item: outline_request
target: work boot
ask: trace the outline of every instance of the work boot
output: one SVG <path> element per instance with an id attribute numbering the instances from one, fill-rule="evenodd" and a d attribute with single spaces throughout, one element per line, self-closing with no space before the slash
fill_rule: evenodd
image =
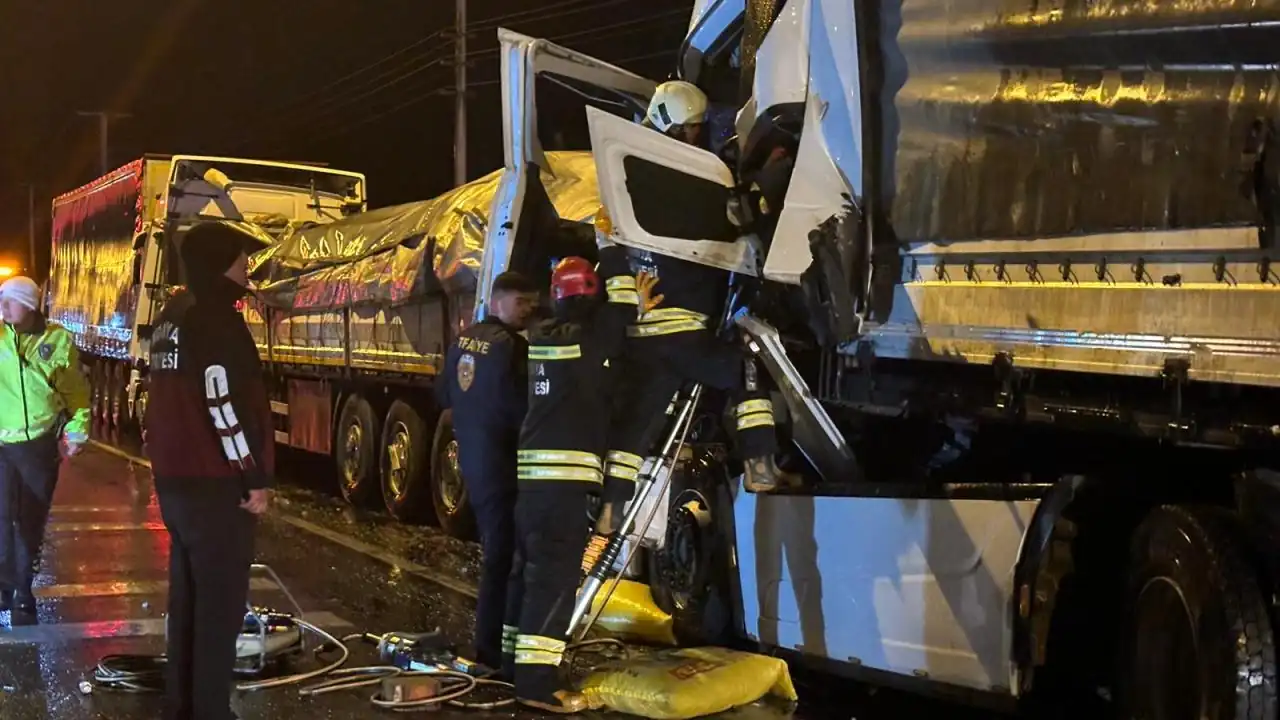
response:
<path id="1" fill-rule="evenodd" d="M 772 454 L 749 459 L 745 464 L 744 488 L 749 492 L 756 493 L 770 493 L 781 489 L 800 486 L 803 481 L 799 475 L 781 470 L 777 465 L 775 458 Z"/>
<path id="2" fill-rule="evenodd" d="M 32 614 L 36 612 L 37 603 L 32 590 L 29 588 L 25 590 L 20 590 L 15 593 L 13 597 L 13 611 L 18 612 Z"/>
<path id="3" fill-rule="evenodd" d="M 569 689 L 561 689 L 546 695 L 536 697 L 517 697 L 517 701 L 523 705 L 547 712 L 558 714 L 576 714 L 590 709 L 586 696 L 582 693 Z"/>

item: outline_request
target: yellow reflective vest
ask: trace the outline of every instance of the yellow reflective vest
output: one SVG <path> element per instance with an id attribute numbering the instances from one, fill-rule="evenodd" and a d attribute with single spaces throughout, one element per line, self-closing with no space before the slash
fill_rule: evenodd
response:
<path id="1" fill-rule="evenodd" d="M 31 333 L 19 333 L 10 325 L 0 322 L 0 444 L 11 444 L 36 439 L 55 429 L 65 420 L 65 432 L 72 441 L 82 442 L 88 438 L 90 387 L 81 369 L 78 351 L 68 330 L 54 322 L 44 321 L 44 328 Z"/>

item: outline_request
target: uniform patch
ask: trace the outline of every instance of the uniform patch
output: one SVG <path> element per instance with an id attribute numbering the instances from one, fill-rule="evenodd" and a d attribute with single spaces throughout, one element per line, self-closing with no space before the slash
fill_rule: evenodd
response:
<path id="1" fill-rule="evenodd" d="M 459 359 L 457 369 L 457 382 L 462 392 L 467 392 L 474 382 L 475 374 L 475 357 L 468 353 L 462 355 Z"/>
<path id="2" fill-rule="evenodd" d="M 49 361 L 54 353 L 54 349 L 52 345 L 45 343 L 38 346 L 38 354 L 43 361 Z"/>

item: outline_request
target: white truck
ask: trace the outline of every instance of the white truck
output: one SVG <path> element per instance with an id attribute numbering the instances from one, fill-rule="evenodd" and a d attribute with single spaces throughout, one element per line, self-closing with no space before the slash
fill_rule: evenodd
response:
<path id="1" fill-rule="evenodd" d="M 171 289 L 183 282 L 180 264 L 173 253 L 184 231 L 200 219 L 215 218 L 232 221 L 266 245 L 303 226 L 323 224 L 366 209 L 366 181 L 362 174 L 313 165 L 190 155 L 146 155 L 52 201 L 52 266 L 47 292 L 49 317 L 70 329 L 91 373 L 94 415 L 112 432 L 134 429 L 146 410 L 148 350 L 151 327 Z"/>
<path id="2" fill-rule="evenodd" d="M 689 634 L 749 641 L 840 674 L 1003 706 L 1042 702 L 1076 714 L 1110 704 L 1125 717 L 1277 717 L 1274 622 L 1280 531 L 1280 410 L 1280 289 L 1272 263 L 1279 182 L 1273 52 L 1280 12 L 1274 3 L 1050 3 L 1011 1 L 700 0 L 678 59 L 679 76 L 707 89 L 713 102 L 737 113 L 734 161 L 661 137 L 615 109 L 642 108 L 650 82 L 541 41 L 503 34 L 507 164 L 486 239 L 479 293 L 498 271 L 538 260 L 514 244 L 547 163 L 537 124 L 538 77 L 553 77 L 616 113 L 586 110 L 600 191 L 622 243 L 732 270 L 737 284 L 763 290 L 734 317 L 778 389 L 805 486 L 774 495 L 745 494 L 707 432 L 694 437 L 649 535 L 655 589 Z M 795 164 L 780 212 L 760 207 L 753 178 L 778 149 Z M 758 210 L 743 239 L 702 234 L 722 227 L 729 203 Z"/>

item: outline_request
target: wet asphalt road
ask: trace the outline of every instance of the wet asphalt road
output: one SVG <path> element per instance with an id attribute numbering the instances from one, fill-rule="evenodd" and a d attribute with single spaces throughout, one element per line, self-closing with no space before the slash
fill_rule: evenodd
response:
<path id="1" fill-rule="evenodd" d="M 55 498 L 37 596 L 41 599 L 37 622 L 25 626 L 0 613 L 0 719 L 17 720 L 104 718 L 139 720 L 159 717 L 159 698 L 99 691 L 83 696 L 77 688 L 104 654 L 162 652 L 167 588 L 168 539 L 151 488 L 149 469 L 94 447 L 64 467 Z M 259 526 L 258 561 L 271 567 L 298 600 L 308 618 L 334 633 L 442 630 L 450 641 L 465 645 L 469 637 L 479 559 L 476 546 L 448 538 L 430 528 L 403 526 L 377 514 L 354 511 L 332 495 L 332 477 L 322 462 L 286 456 L 276 510 Z M 728 714 L 738 718 L 881 718 L 946 714 L 950 718 L 983 717 L 978 713 L 884 691 L 875 693 L 846 681 L 800 675 L 797 679 L 802 700 L 796 713 L 772 706 L 746 708 Z M 232 704 L 245 720 L 321 718 L 343 719 L 388 716 L 368 703 L 369 688 L 309 699 L 286 688 L 237 695 Z M 287 598 L 269 577 L 255 576 L 251 593 L 254 604 L 288 610 Z M 512 716 L 518 713 L 508 709 L 488 712 L 444 710 L 436 716 Z M 354 645 L 349 665 L 367 665 L 377 661 L 369 648 Z M 304 660 L 299 669 L 316 667 Z"/>

